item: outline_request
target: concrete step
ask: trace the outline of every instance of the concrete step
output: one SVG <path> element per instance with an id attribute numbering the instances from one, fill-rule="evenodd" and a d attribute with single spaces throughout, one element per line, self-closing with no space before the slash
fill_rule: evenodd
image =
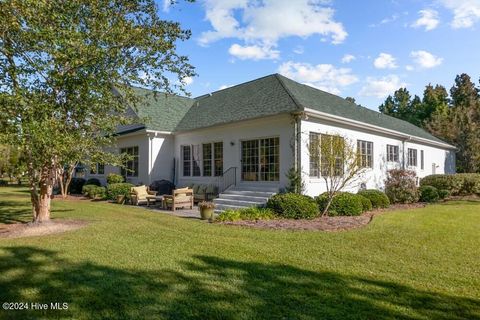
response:
<path id="1" fill-rule="evenodd" d="M 244 209 L 249 207 L 247 206 L 238 206 L 234 205 L 218 204 L 220 205 L 216 205 L 215 211 L 216 213 L 220 213 L 224 211 L 229 209 L 232 210 L 239 210 Z"/>
<path id="2" fill-rule="evenodd" d="M 269 198 L 268 196 L 260 196 L 262 197 L 256 196 L 251 196 L 239 194 L 232 194 L 222 193 L 219 198 L 222 199 L 229 199 L 241 201 L 250 201 L 263 202 L 267 202 Z"/>
<path id="3" fill-rule="evenodd" d="M 225 205 L 242 206 L 247 207 L 260 206 L 264 206 L 266 202 L 264 201 L 237 200 L 233 199 L 217 198 L 212 201 L 217 205 Z"/>
<path id="4" fill-rule="evenodd" d="M 229 190 L 251 191 L 270 192 L 274 193 L 278 193 L 278 189 L 279 190 L 277 187 L 267 186 L 257 186 L 241 185 L 237 185 L 233 187 Z"/>
<path id="5" fill-rule="evenodd" d="M 265 197 L 269 198 L 275 194 L 277 193 L 273 192 L 258 191 L 244 190 L 238 190 L 230 189 L 225 191 L 221 194 L 231 194 L 244 196 L 261 197 Z"/>

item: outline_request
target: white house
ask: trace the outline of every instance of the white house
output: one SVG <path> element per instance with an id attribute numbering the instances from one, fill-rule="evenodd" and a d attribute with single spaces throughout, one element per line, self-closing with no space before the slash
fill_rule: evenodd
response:
<path id="1" fill-rule="evenodd" d="M 129 171 L 107 166 L 98 166 L 88 175 L 104 181 L 107 174 L 111 172 L 124 174 L 128 181 L 137 184 L 148 184 L 156 180 L 167 179 L 179 186 L 193 184 L 217 184 L 222 193 L 216 203 L 224 207 L 244 206 L 264 202 L 272 193 L 277 192 L 289 184 L 286 174 L 290 168 L 301 168 L 302 176 L 308 195 L 315 196 L 325 191 L 325 184 L 315 163 L 311 163 L 308 148 L 310 139 L 321 139 L 322 134 L 340 134 L 355 144 L 362 156 L 362 161 L 367 168 L 361 179 L 354 185 L 349 186 L 350 191 L 356 191 L 361 187 L 383 189 L 387 170 L 394 168 L 407 168 L 415 171 L 420 178 L 435 173 L 455 173 L 455 147 L 433 136 L 424 130 L 409 123 L 356 105 L 342 98 L 296 82 L 278 74 L 274 74 L 192 99 L 148 91 L 144 89 L 134 89 L 144 98 L 143 102 L 132 115 L 138 117 L 138 124 L 120 128 L 116 147 L 118 151 L 134 155 L 134 159 L 127 164 Z"/>

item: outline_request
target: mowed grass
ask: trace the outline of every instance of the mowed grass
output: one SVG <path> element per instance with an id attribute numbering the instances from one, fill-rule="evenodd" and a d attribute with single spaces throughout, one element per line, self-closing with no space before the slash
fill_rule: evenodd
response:
<path id="1" fill-rule="evenodd" d="M 88 226 L 76 231 L 48 236 L 17 239 L 0 239 L 0 302 L 68 302 L 68 310 L 50 310 L 0 311 L 0 318 L 22 319 L 55 318 L 95 319 L 323 319 L 480 319 L 480 202 L 451 202 L 409 211 L 399 211 L 378 216 L 365 228 L 335 233 L 317 232 L 259 230 L 205 223 L 197 220 L 183 219 L 144 209 L 91 201 L 54 201 L 52 218 L 71 218 L 91 221 Z M 23 188 L 0 188 L 0 224 L 30 220 L 29 196 Z"/>

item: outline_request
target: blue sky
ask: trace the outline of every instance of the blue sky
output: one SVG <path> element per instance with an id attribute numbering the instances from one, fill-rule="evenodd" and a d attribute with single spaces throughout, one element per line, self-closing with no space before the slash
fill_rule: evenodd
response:
<path id="1" fill-rule="evenodd" d="M 193 35 L 189 41 L 179 44 L 179 52 L 188 55 L 198 74 L 194 79 L 186 79 L 187 90 L 196 96 L 277 72 L 298 81 L 344 97 L 352 95 L 360 104 L 376 110 L 386 97 L 401 86 L 405 86 L 414 94 L 422 94 L 425 85 L 429 83 L 445 85 L 449 90 L 456 75 L 465 72 L 477 81 L 480 75 L 480 0 L 364 0 L 360 1 L 336 0 L 197 0 L 194 4 L 181 1 L 177 5 L 169 6 L 169 0 L 158 0 L 162 18 L 179 21 L 183 27 L 191 30 Z"/>

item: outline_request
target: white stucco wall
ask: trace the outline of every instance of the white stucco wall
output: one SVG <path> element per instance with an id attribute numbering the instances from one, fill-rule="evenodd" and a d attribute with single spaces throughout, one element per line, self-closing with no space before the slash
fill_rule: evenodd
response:
<path id="1" fill-rule="evenodd" d="M 276 182 L 245 182 L 242 184 L 257 185 L 265 185 L 283 188 L 287 183 L 286 173 L 293 165 L 293 151 L 292 147 L 293 139 L 293 126 L 290 115 L 282 115 L 259 119 L 239 122 L 232 124 L 218 126 L 181 133 L 175 133 L 175 145 L 174 150 L 177 168 L 176 172 L 177 176 L 176 185 L 183 186 L 192 183 L 198 183 L 207 184 L 212 183 L 217 179 L 214 177 L 182 177 L 181 146 L 186 145 L 195 145 L 212 142 L 223 142 L 223 167 L 224 171 L 232 167 L 237 167 L 237 182 L 241 184 L 241 141 L 262 138 L 279 137 L 280 151 L 280 181 Z"/>
<path id="2" fill-rule="evenodd" d="M 352 145 L 356 148 L 357 140 L 373 141 L 373 167 L 366 170 L 360 178 L 346 188 L 346 191 L 357 192 L 361 183 L 366 183 L 367 188 L 372 189 L 383 189 L 387 171 L 396 168 L 402 168 L 403 157 L 402 152 L 405 156 L 405 161 L 407 161 L 407 148 L 417 149 L 417 155 L 418 167 L 405 167 L 410 170 L 414 170 L 419 178 L 432 174 L 432 166 L 435 165 L 437 174 L 448 173 L 455 173 L 455 158 L 454 151 L 431 146 L 425 144 L 408 141 L 404 142 L 401 139 L 367 130 L 349 128 L 340 124 L 312 118 L 301 122 L 302 141 L 301 148 L 301 155 L 302 177 L 306 185 L 305 193 L 311 196 L 315 196 L 326 191 L 325 182 L 323 178 L 315 178 L 309 176 L 309 154 L 308 149 L 309 133 L 312 132 L 328 134 L 339 134 L 347 138 Z M 387 144 L 399 146 L 399 163 L 391 163 L 386 161 L 386 148 Z M 424 150 L 424 169 L 420 168 L 421 158 L 421 150 Z"/>

